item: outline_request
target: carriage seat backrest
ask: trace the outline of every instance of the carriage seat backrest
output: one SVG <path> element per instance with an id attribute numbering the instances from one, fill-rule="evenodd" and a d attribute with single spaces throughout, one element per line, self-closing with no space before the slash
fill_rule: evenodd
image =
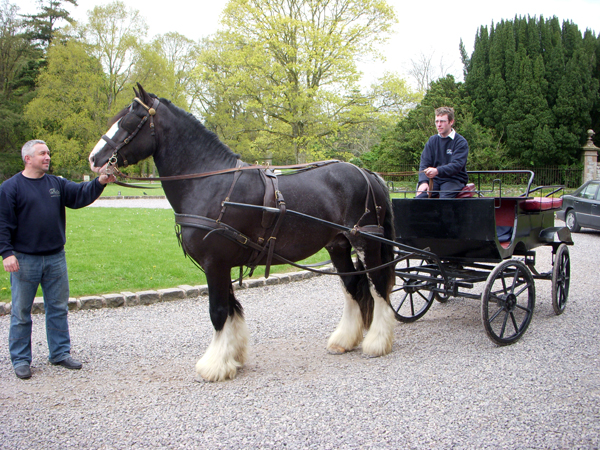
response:
<path id="1" fill-rule="evenodd" d="M 475 188 L 475 184 L 473 183 L 468 183 L 459 193 L 456 198 L 471 198 L 474 196 Z"/>
<path id="2" fill-rule="evenodd" d="M 522 210 L 528 212 L 543 211 L 556 209 L 560 209 L 562 206 L 562 198 L 540 197 L 524 200 L 520 205 Z"/>

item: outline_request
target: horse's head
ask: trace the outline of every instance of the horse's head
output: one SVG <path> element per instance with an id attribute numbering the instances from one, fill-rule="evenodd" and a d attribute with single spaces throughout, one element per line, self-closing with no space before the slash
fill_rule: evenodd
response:
<path id="1" fill-rule="evenodd" d="M 89 155 L 90 165 L 93 172 L 100 172 L 115 166 L 125 166 L 136 163 L 150 156 L 154 152 L 156 145 L 154 125 L 154 117 L 160 103 L 156 97 L 145 92 L 142 86 L 138 83 L 139 92 L 134 89 L 136 96 L 133 102 L 117 114 L 111 121 L 111 126 L 109 130 L 99 141 Z"/>

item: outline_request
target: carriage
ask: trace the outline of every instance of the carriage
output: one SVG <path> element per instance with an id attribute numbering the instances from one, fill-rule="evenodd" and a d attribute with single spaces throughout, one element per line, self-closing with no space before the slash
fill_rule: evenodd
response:
<path id="1" fill-rule="evenodd" d="M 481 301 L 481 315 L 484 328 L 489 338 L 500 346 L 514 343 L 525 333 L 533 315 L 536 297 L 534 280 L 551 280 L 552 306 L 556 315 L 564 311 L 568 297 L 570 277 L 570 258 L 567 246 L 573 244 L 569 230 L 565 227 L 556 227 L 554 223 L 555 211 L 561 208 L 562 199 L 557 197 L 562 190 L 562 186 L 541 186 L 533 188 L 534 173 L 530 171 L 469 171 L 471 182 L 455 199 L 431 199 L 393 198 L 397 247 L 397 253 L 407 255 L 396 267 L 396 281 L 391 298 L 391 304 L 398 321 L 415 322 L 427 312 L 435 301 L 444 303 L 451 297 L 464 297 Z M 547 246 L 552 247 L 552 270 L 543 274 L 536 270 L 536 247 Z M 518 194 L 503 190 L 503 179 L 525 177 L 525 188 Z M 479 293 L 471 291 L 480 283 L 485 283 Z M 482 189 L 486 181 L 488 189 Z M 414 248 L 423 249 L 415 253 Z"/>

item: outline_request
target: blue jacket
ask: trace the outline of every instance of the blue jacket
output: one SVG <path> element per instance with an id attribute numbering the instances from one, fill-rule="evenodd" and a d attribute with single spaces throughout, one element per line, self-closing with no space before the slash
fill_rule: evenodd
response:
<path id="1" fill-rule="evenodd" d="M 466 166 L 469 148 L 466 139 L 457 133 L 454 133 L 454 140 L 450 136 L 443 138 L 438 134 L 431 137 L 426 144 L 422 152 L 419 170 L 419 176 L 418 185 L 429 180 L 422 171 L 429 167 L 434 167 L 438 169 L 438 178 L 440 183 L 447 181 L 457 181 L 466 184 L 468 181 Z"/>
<path id="2" fill-rule="evenodd" d="M 66 241 L 65 229 L 66 221 L 65 207 L 76 209 L 87 206 L 95 201 L 103 193 L 104 186 L 96 179 L 90 182 L 77 183 L 55 176 L 47 174 L 37 179 L 28 178 L 19 173 L 0 185 L 0 255 L 4 258 L 13 255 L 13 251 L 29 254 L 40 255 L 48 255 L 57 253 L 63 249 Z"/>

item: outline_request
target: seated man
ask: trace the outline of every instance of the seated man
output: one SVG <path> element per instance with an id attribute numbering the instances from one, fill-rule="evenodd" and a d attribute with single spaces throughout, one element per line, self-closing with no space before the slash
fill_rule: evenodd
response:
<path id="1" fill-rule="evenodd" d="M 450 107 L 440 107 L 435 110 L 435 122 L 438 134 L 431 137 L 426 144 L 422 153 L 420 162 L 418 186 L 416 198 L 428 198 L 429 179 L 433 179 L 432 196 L 443 198 L 455 198 L 468 181 L 466 166 L 469 147 L 466 139 L 457 133 L 452 127 L 454 123 L 454 109 Z"/>

